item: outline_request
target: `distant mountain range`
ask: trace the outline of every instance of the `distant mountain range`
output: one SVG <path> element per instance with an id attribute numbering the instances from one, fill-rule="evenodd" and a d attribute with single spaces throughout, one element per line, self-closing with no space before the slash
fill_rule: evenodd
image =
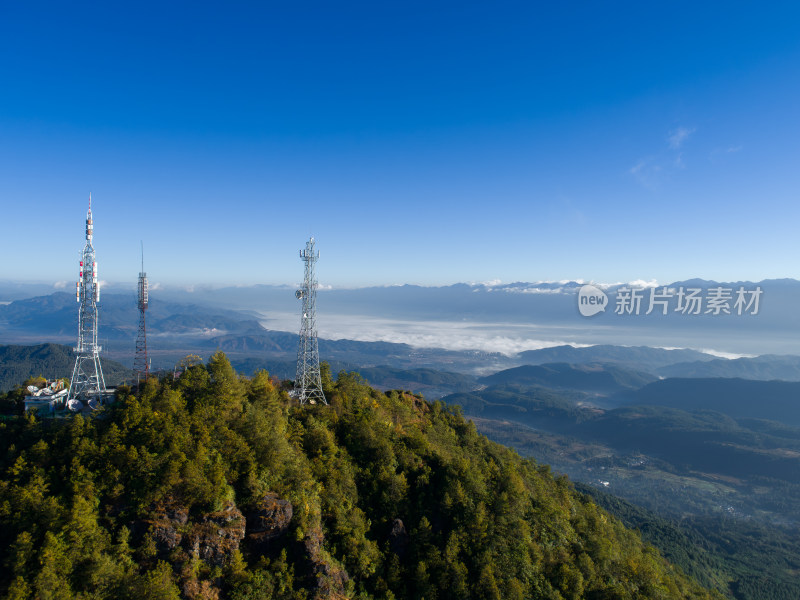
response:
<path id="1" fill-rule="evenodd" d="M 765 419 L 800 427 L 800 382 L 786 381 L 757 381 L 738 378 L 671 378 L 650 383 L 638 389 L 624 392 L 623 396 L 630 404 L 641 405 L 656 405 L 688 411 L 696 411 L 703 410 L 723 413 L 735 418 Z"/>
<path id="2" fill-rule="evenodd" d="M 548 367 L 548 372 L 529 368 L 521 370 L 544 386 L 555 387 L 558 376 L 570 382 L 600 377 L 611 378 L 603 390 L 592 382 L 586 392 L 608 396 L 625 388 L 618 383 L 627 376 L 634 387 L 660 377 L 742 377 L 750 379 L 800 381 L 800 356 L 768 355 L 727 360 L 687 348 L 660 348 L 637 344 L 560 345 L 510 354 L 473 349 L 455 350 L 393 342 L 322 338 L 319 353 L 336 370 L 370 370 L 369 381 L 377 387 L 403 387 L 437 397 L 496 382 L 476 379 L 510 368 L 561 363 L 561 367 Z M 702 335 L 696 347 L 714 347 L 718 336 L 735 334 L 764 345 L 769 336 L 795 339 L 790 318 L 782 328 L 769 329 L 777 310 L 790 317 L 788 306 L 800 289 L 796 280 L 771 280 L 743 286 L 763 285 L 763 313 L 753 317 L 729 315 L 716 318 L 675 315 L 659 320 L 653 314 L 638 321 L 630 316 L 623 325 L 598 325 L 598 319 L 578 316 L 574 296 L 581 283 L 519 283 L 493 286 L 460 284 L 435 288 L 408 286 L 320 291 L 320 310 L 416 317 L 441 317 L 440 309 L 449 310 L 449 320 L 441 328 L 469 326 L 480 332 L 505 327 L 497 336 L 513 335 L 514 327 L 490 320 L 530 322 L 552 316 L 567 318 L 566 330 L 594 332 L 599 337 L 614 339 L 618 331 L 652 326 L 664 329 L 664 336 L 685 322 Z M 236 366 L 248 374 L 262 367 L 291 378 L 297 349 L 296 333 L 264 329 L 269 320 L 253 307 L 297 310 L 296 300 L 286 287 L 254 286 L 214 290 L 198 288 L 193 292 L 162 289 L 152 295 L 147 317 L 150 354 L 154 368 L 170 368 L 188 353 L 206 357 L 218 349 L 225 351 Z M 77 325 L 77 305 L 72 294 L 58 292 L 43 296 L 15 300 L 0 306 L 0 342 L 12 344 L 54 342 L 73 344 Z M 105 350 L 104 357 L 131 365 L 138 318 L 133 290 L 126 293 L 104 293 L 100 309 L 100 338 Z M 692 280 L 670 285 L 712 287 L 716 282 Z M 597 372 L 576 365 L 601 364 L 606 368 Z M 461 318 L 479 317 L 487 321 L 479 326 Z M 364 320 L 358 331 L 368 331 L 374 321 Z M 767 333 L 750 330 L 759 322 Z M 425 343 L 435 344 L 436 336 L 431 334 Z M 621 286 L 604 286 L 609 293 Z M 715 332 L 706 328 L 727 327 Z M 610 366 L 620 369 L 614 376 Z M 22 293 L 18 286 L 11 292 Z"/>
<path id="3" fill-rule="evenodd" d="M 156 296 L 152 296 L 147 311 L 147 330 L 154 336 L 165 335 L 188 335 L 205 338 L 233 331 L 240 332 L 261 328 L 253 317 L 238 311 L 204 306 L 163 301 Z M 17 335 L 41 335 L 54 337 L 75 336 L 77 331 L 77 304 L 73 295 L 62 292 L 57 292 L 49 295 L 19 300 L 0 306 L 0 332 L 6 337 Z M 138 312 L 133 295 L 105 294 L 101 297 L 99 334 L 102 339 L 134 339 L 138 325 Z"/>
<path id="4" fill-rule="evenodd" d="M 800 381 L 800 356 L 765 356 L 732 360 L 720 359 L 696 350 L 602 344 L 578 347 L 566 345 L 526 351 L 511 355 L 473 350 L 448 350 L 440 348 L 421 348 L 402 343 L 320 339 L 320 354 L 337 370 L 380 369 L 370 374 L 371 383 L 379 387 L 401 386 L 436 397 L 467 390 L 469 386 L 490 385 L 494 381 L 478 382 L 475 376 L 494 373 L 509 368 L 558 363 L 573 365 L 560 375 L 566 381 L 576 381 L 583 377 L 614 377 L 608 369 L 595 373 L 575 365 L 600 364 L 639 373 L 624 375 L 637 384 L 646 382 L 642 377 L 736 377 Z M 266 330 L 251 311 L 226 309 L 209 304 L 187 304 L 153 298 L 148 311 L 149 346 L 154 368 L 170 368 L 184 356 L 191 353 L 207 356 L 217 349 L 225 351 L 237 367 L 248 373 L 263 367 L 292 378 L 297 346 L 296 333 Z M 76 327 L 76 303 L 70 294 L 59 292 L 50 295 L 14 301 L 0 307 L 0 340 L 8 343 L 53 342 L 72 343 Z M 131 365 L 136 331 L 137 315 L 132 295 L 106 294 L 102 299 L 100 336 L 108 358 Z M 542 377 L 541 384 L 554 387 L 558 368 L 549 367 L 549 371 L 522 369 L 532 377 Z M 446 373 L 435 386 L 426 381 L 420 368 Z M 592 393 L 608 394 L 623 389 L 608 385 L 603 390 L 593 385 Z M 526 298 L 523 292 L 504 292 Z"/>
<path id="5" fill-rule="evenodd" d="M 509 369 L 481 378 L 479 382 L 488 386 L 513 384 L 517 385 L 547 387 L 553 389 L 565 389 L 603 394 L 609 394 L 626 390 L 637 389 L 658 379 L 651 374 L 624 368 L 614 365 L 608 365 L 597 363 L 571 364 L 567 363 L 550 363 L 541 365 L 526 365 Z"/>
<path id="6" fill-rule="evenodd" d="M 600 344 L 587 347 L 575 347 L 566 345 L 521 352 L 517 355 L 518 359 L 529 365 L 536 365 L 548 363 L 561 363 L 582 364 L 596 362 L 621 364 L 645 370 L 655 370 L 679 363 L 690 363 L 714 360 L 712 356 L 698 351 L 687 349 L 671 349 L 655 348 L 644 346 L 628 347 Z"/>
<path id="7" fill-rule="evenodd" d="M 650 287 L 639 288 L 643 294 L 639 314 L 617 314 L 615 300 L 622 288 L 633 284 L 598 284 L 610 298 L 607 310 L 589 318 L 579 315 L 577 297 L 582 281 L 496 284 L 458 284 L 436 287 L 408 285 L 346 289 L 320 289 L 318 303 L 320 322 L 344 333 L 327 336 L 403 342 L 402 336 L 376 330 L 375 320 L 362 322 L 358 328 L 335 328 L 337 316 L 366 317 L 396 324 L 437 322 L 479 331 L 494 330 L 498 335 L 573 343 L 711 349 L 746 355 L 771 354 L 800 354 L 800 315 L 795 307 L 800 294 L 800 282 L 793 279 L 777 279 L 754 282 L 720 282 L 693 279 L 666 284 L 670 290 L 698 288 L 704 298 L 718 286 L 731 290 L 732 296 L 739 287 L 749 290 L 761 289 L 758 314 L 736 315 L 732 299 L 727 306 L 734 314 L 707 314 L 705 303 L 699 315 L 676 312 L 676 296 L 672 297 L 667 316 L 657 307 L 648 313 Z M 154 331 L 181 333 L 210 333 L 217 329 L 220 335 L 241 331 L 228 321 L 234 311 L 237 319 L 258 320 L 264 327 L 275 330 L 293 330 L 284 316 L 297 313 L 298 305 L 290 286 L 256 286 L 217 288 L 194 286 L 191 290 L 163 285 L 151 295 L 151 320 Z M 60 292 L 61 299 L 38 300 L 39 306 L 27 305 L 38 313 L 35 322 L 24 320 L 27 299 L 20 298 L 26 287 L 0 282 L 0 301 L 12 302 L 0 314 L 0 329 L 16 326 L 20 334 L 35 326 L 39 332 L 70 335 L 75 326 L 74 303 L 70 294 Z M 101 337 L 132 336 L 136 325 L 134 289 L 110 285 L 105 288 L 101 303 Z M 196 314 L 205 322 L 179 321 L 175 323 L 161 322 L 173 314 Z M 476 337 L 475 349 L 492 350 Z M 455 347 L 426 340 L 425 346 Z M 42 285 L 31 287 L 31 295 L 42 292 Z M 59 313 L 48 302 L 57 303 L 65 312 Z M 572 362 L 566 358 L 547 362 Z"/>
<path id="8" fill-rule="evenodd" d="M 647 372 L 660 377 L 709 378 L 715 377 L 769 380 L 800 381 L 800 356 L 786 355 L 765 355 L 732 359 L 720 359 L 705 353 L 687 349 L 668 349 L 644 347 L 628 347 L 605 345 L 596 345 L 587 347 L 560 346 L 518 353 L 515 359 L 530 365 L 538 365 L 557 362 L 576 364 L 598 363 L 621 366 Z"/>
<path id="9" fill-rule="evenodd" d="M 800 381 L 800 356 L 765 355 L 755 357 L 734 359 L 719 359 L 684 362 L 662 366 L 656 370 L 657 374 L 667 377 L 693 377 L 706 378 L 710 377 L 737 378 L 760 380 L 775 380 Z"/>

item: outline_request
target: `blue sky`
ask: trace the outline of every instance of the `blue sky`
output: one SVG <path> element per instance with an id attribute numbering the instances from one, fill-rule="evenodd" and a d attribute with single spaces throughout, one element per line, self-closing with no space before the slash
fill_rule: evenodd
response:
<path id="1" fill-rule="evenodd" d="M 492 2 L 348 2 L 170 3 L 50 3 L 0 3 L 0 196 L 6 257 L 0 279 L 57 281 L 74 279 L 88 193 L 93 193 L 100 276 L 109 281 L 136 280 L 140 239 L 152 281 L 181 284 L 294 283 L 302 277 L 298 251 L 313 233 L 321 251 L 319 280 L 338 286 L 485 281 L 684 279 L 698 277 L 726 280 L 800 277 L 797 247 L 800 139 L 800 11 L 794 3 Z"/>

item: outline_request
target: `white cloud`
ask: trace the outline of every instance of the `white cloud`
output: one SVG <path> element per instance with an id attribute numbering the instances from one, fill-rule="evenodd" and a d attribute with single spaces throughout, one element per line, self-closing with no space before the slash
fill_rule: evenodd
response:
<path id="1" fill-rule="evenodd" d="M 611 288 L 622 286 L 641 288 L 655 288 L 662 285 L 655 279 L 648 280 L 638 279 L 626 282 L 619 281 L 615 282 L 604 282 L 590 281 L 582 279 L 576 279 L 574 280 L 546 281 L 540 281 L 532 283 L 498 288 L 494 289 L 485 289 L 489 292 L 500 292 L 516 294 L 574 294 L 579 286 L 586 284 L 590 284 L 604 290 Z M 554 287 L 543 287 L 549 285 Z"/>
<path id="2" fill-rule="evenodd" d="M 53 284 L 54 289 L 63 289 L 67 287 L 67 281 L 63 280 L 62 281 L 58 281 Z"/>
<path id="3" fill-rule="evenodd" d="M 663 169 L 661 165 L 656 163 L 652 158 L 642 158 L 634 166 L 629 169 L 629 173 L 635 177 L 638 182 L 646 188 L 653 189 L 657 187 L 663 176 Z"/>
<path id="4" fill-rule="evenodd" d="M 667 178 L 676 171 L 684 169 L 686 166 L 681 148 L 697 129 L 681 126 L 668 134 L 666 139 L 669 149 L 676 152 L 660 151 L 654 156 L 640 158 L 628 171 L 640 184 L 649 189 L 656 189 Z"/>
<path id="5" fill-rule="evenodd" d="M 705 348 L 692 348 L 680 347 L 658 346 L 660 348 L 666 350 L 684 350 L 688 349 L 693 350 L 719 358 L 722 358 L 730 360 L 742 358 L 753 358 L 758 355 L 752 354 L 745 354 L 728 352 Z"/>
<path id="6" fill-rule="evenodd" d="M 644 170 L 647 165 L 648 160 L 644 159 L 640 159 L 634 166 L 629 169 L 629 173 L 635 176 L 639 174 Z"/>
<path id="7" fill-rule="evenodd" d="M 681 126 L 668 134 L 667 140 L 670 148 L 675 150 L 679 149 L 696 130 L 688 127 Z"/>
<path id="8" fill-rule="evenodd" d="M 607 283 L 589 282 L 585 283 L 590 283 L 595 286 L 601 289 L 605 290 L 614 287 L 624 285 L 626 284 L 623 282 Z M 630 283 L 627 284 L 630 285 Z"/>
<path id="9" fill-rule="evenodd" d="M 716 162 L 718 159 L 723 158 L 728 155 L 735 154 L 743 150 L 743 145 L 739 144 L 725 147 L 718 147 L 713 149 L 710 153 L 709 157 L 712 162 Z"/>
<path id="10" fill-rule="evenodd" d="M 535 323 L 425 320 L 419 321 L 354 315 L 321 313 L 318 317 L 319 337 L 330 340 L 345 339 L 367 342 L 379 341 L 408 344 L 414 348 L 439 348 L 458 351 L 475 350 L 500 353 L 511 357 L 522 351 L 565 345 L 584 347 L 599 343 L 626 346 L 649 346 L 667 349 L 692 349 L 720 358 L 732 359 L 756 355 L 707 348 L 700 343 L 692 343 L 678 335 L 673 344 L 666 343 L 664 332 L 655 333 L 646 331 L 637 332 L 625 327 L 607 327 L 595 335 L 587 334 L 585 325 L 581 323 L 575 325 Z M 297 332 L 298 316 L 295 312 L 261 312 L 261 324 L 269 330 Z M 647 285 L 655 285 L 656 281 L 642 282 Z"/>
<path id="11" fill-rule="evenodd" d="M 634 287 L 643 287 L 645 288 L 652 287 L 654 288 L 659 286 L 658 282 L 654 279 L 647 281 L 642 279 L 638 279 L 628 283 L 629 286 Z"/>
<path id="12" fill-rule="evenodd" d="M 502 292 L 503 291 L 507 293 L 538 294 L 559 294 L 564 292 L 564 288 L 560 287 L 554 288 L 548 288 L 526 287 L 523 288 L 519 287 L 515 287 L 513 288 L 503 288 Z"/>
<path id="13" fill-rule="evenodd" d="M 422 321 L 399 320 L 365 316 L 320 314 L 317 321 L 319 337 L 326 339 L 347 339 L 366 342 L 387 342 L 407 344 L 415 348 L 439 348 L 458 351 L 475 350 L 500 353 L 511 356 L 526 350 L 533 350 L 568 344 L 586 346 L 558 338 L 542 340 L 540 327 L 534 326 L 522 326 L 508 323 L 494 324 L 474 322 Z M 293 313 L 261 313 L 268 319 L 260 321 L 263 326 L 271 330 L 294 331 L 297 325 L 297 315 Z"/>
<path id="14" fill-rule="evenodd" d="M 704 348 L 696 349 L 703 353 L 720 358 L 729 359 L 729 360 L 741 358 L 752 358 L 758 355 L 750 354 L 744 354 L 727 352 Z"/>

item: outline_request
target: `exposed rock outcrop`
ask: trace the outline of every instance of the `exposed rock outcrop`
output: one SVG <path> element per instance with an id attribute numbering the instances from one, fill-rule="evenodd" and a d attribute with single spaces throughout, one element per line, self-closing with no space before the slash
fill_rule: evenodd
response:
<path id="1" fill-rule="evenodd" d="M 246 537 L 251 549 L 266 553 L 289 529 L 294 512 L 292 503 L 269 491 L 245 516 L 232 501 L 227 501 L 221 510 L 190 518 L 188 508 L 168 499 L 152 504 L 147 518 L 132 523 L 131 528 L 134 535 L 154 545 L 158 558 L 170 560 L 177 571 L 183 571 L 181 577 L 184 597 L 194 600 L 215 600 L 220 596 L 219 582 L 198 580 L 190 568 L 191 558 L 199 559 L 212 567 L 222 567 L 230 563 L 233 555 Z M 316 526 L 307 533 L 302 542 L 308 561 L 314 600 L 346 600 L 346 585 L 349 580 L 347 573 L 324 549 L 322 527 Z"/>
<path id="2" fill-rule="evenodd" d="M 185 537 L 185 546 L 190 554 L 203 560 L 211 566 L 223 566 L 229 562 L 233 553 L 238 550 L 241 542 L 245 536 L 245 519 L 241 512 L 232 501 L 228 501 L 220 511 L 213 512 L 202 516 L 199 522 L 194 525 Z"/>
<path id="3" fill-rule="evenodd" d="M 187 508 L 169 501 L 154 503 L 151 510 L 150 517 L 136 522 L 132 527 L 132 531 L 136 536 L 148 534 L 152 537 L 156 551 L 161 556 L 165 556 L 180 545 L 187 527 L 188 517 L 188 512 Z"/>
<path id="4" fill-rule="evenodd" d="M 314 580 L 313 600 L 347 600 L 346 585 L 349 580 L 348 574 L 341 566 L 334 562 L 327 552 L 323 550 L 324 536 L 321 527 L 317 526 L 310 530 L 304 539 L 303 544 L 310 562 L 311 574 Z"/>
<path id="5" fill-rule="evenodd" d="M 266 494 L 263 498 L 252 510 L 247 513 L 247 538 L 253 548 L 262 551 L 267 551 L 271 543 L 286 533 L 293 515 L 293 506 L 288 500 L 282 499 L 275 493 L 271 492 Z"/>

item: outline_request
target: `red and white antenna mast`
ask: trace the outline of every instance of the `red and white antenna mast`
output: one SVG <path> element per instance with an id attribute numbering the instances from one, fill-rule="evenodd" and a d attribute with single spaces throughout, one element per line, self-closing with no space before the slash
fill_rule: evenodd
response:
<path id="1" fill-rule="evenodd" d="M 79 277 L 76 287 L 76 299 L 79 304 L 79 321 L 78 342 L 75 349 L 76 358 L 67 398 L 67 405 L 71 410 L 80 411 L 85 401 L 91 408 L 96 408 L 106 391 L 99 355 L 101 348 L 98 343 L 98 306 L 100 295 L 100 285 L 98 280 L 96 256 L 93 246 L 93 223 L 90 193 L 85 228 L 85 245 L 81 255 Z"/>

